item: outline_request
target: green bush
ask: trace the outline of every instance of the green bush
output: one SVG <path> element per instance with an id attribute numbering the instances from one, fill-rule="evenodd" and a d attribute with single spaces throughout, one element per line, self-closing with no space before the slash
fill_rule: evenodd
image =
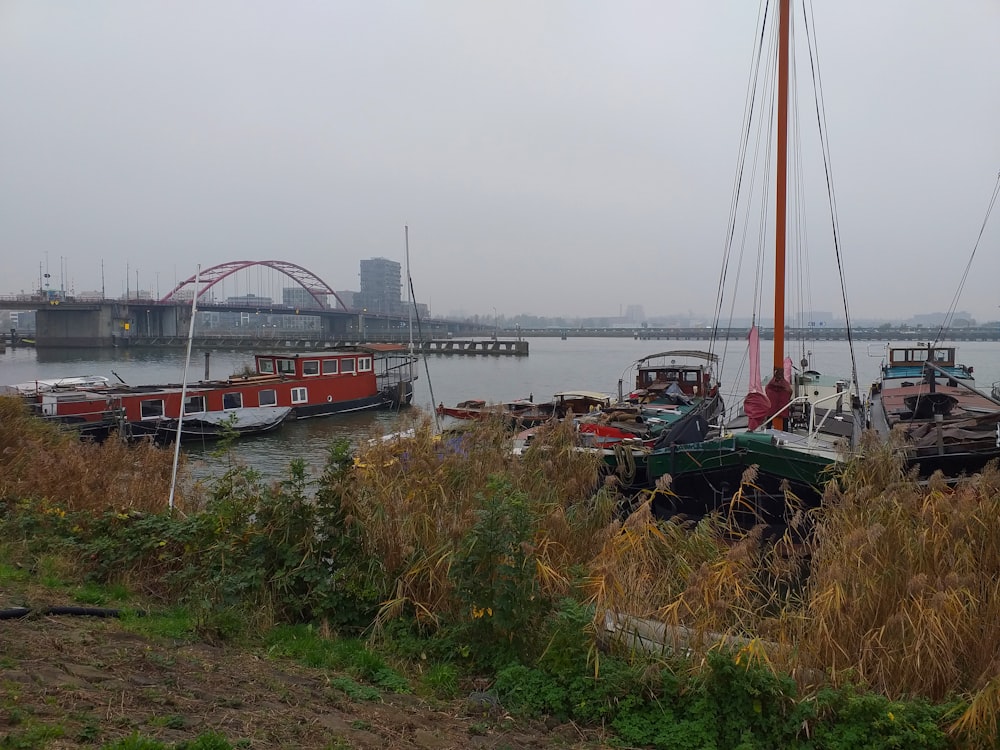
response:
<path id="1" fill-rule="evenodd" d="M 537 522 L 527 498 L 505 481 L 494 479 L 488 484 L 488 495 L 479 495 L 475 521 L 461 541 L 450 570 L 457 600 L 466 607 L 470 655 L 476 663 L 497 666 L 537 651 L 537 629 L 550 604 L 541 592 L 536 575 L 538 561 L 535 555 L 534 539 Z"/>

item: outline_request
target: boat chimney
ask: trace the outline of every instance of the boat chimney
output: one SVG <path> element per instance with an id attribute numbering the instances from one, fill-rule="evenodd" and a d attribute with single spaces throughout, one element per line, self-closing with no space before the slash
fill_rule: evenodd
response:
<path id="1" fill-rule="evenodd" d="M 205 360 L 204 363 L 204 380 L 208 381 L 210 377 L 210 352 L 206 351 L 204 355 Z"/>

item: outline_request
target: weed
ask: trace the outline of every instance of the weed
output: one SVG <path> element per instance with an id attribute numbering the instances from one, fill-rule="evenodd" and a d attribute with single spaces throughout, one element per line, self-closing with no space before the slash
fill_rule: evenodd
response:
<path id="1" fill-rule="evenodd" d="M 437 698 L 444 700 L 451 700 L 459 695 L 459 671 L 454 665 L 447 663 L 431 665 L 421 679 L 423 687 Z"/>
<path id="2" fill-rule="evenodd" d="M 381 699 L 381 692 L 373 687 L 361 685 L 348 677 L 335 677 L 330 680 L 330 686 L 336 690 L 340 691 L 347 695 L 351 700 L 358 701 L 377 701 Z"/>

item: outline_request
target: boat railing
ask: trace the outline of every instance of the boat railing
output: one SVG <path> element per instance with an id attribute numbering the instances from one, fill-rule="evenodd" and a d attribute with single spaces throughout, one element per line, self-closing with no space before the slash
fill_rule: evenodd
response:
<path id="1" fill-rule="evenodd" d="M 809 404 L 811 407 L 846 396 L 850 397 L 849 391 L 842 391 L 814 400 L 807 396 L 800 396 L 792 399 L 781 409 L 776 412 L 771 418 L 779 417 L 790 411 L 792 407 L 798 404 Z M 815 438 L 825 424 L 830 415 L 836 413 L 834 409 L 827 409 L 818 425 L 815 422 L 815 408 L 809 408 L 809 428 L 807 436 L 807 443 L 811 443 Z"/>
<path id="2" fill-rule="evenodd" d="M 995 381 L 992 386 L 992 396 L 994 400 L 1000 401 L 1000 381 Z"/>

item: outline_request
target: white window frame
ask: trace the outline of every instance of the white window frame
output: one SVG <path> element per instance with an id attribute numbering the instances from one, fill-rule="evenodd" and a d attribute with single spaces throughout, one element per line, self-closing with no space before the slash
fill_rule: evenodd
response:
<path id="1" fill-rule="evenodd" d="M 307 388 L 303 387 L 296 387 L 291 389 L 291 404 L 300 404 L 308 402 L 308 395 Z"/>
<path id="2" fill-rule="evenodd" d="M 302 364 L 302 372 L 304 377 L 314 377 L 320 375 L 320 369 L 319 360 L 304 360 Z M 309 372 L 309 370 L 315 368 L 314 372 Z"/>
<path id="3" fill-rule="evenodd" d="M 288 358 L 280 358 L 276 360 L 276 368 L 279 375 L 295 375 L 295 360 Z"/>
<path id="4" fill-rule="evenodd" d="M 326 359 L 322 361 L 322 375 L 335 375 L 340 372 L 338 359 L 332 358 L 334 359 Z"/>
<path id="5" fill-rule="evenodd" d="M 205 395 L 194 395 L 186 397 L 184 408 L 184 415 L 203 413 L 207 410 L 207 403 Z M 200 401 L 200 408 L 193 408 L 195 400 Z"/>
<path id="6" fill-rule="evenodd" d="M 358 372 L 370 372 L 372 369 L 372 357 L 359 357 L 357 361 L 358 363 Z"/>
<path id="7" fill-rule="evenodd" d="M 165 416 L 164 405 L 164 400 L 162 399 L 149 399 L 140 401 L 140 416 L 142 420 L 151 419 L 157 419 Z M 147 405 L 151 405 L 153 404 L 159 404 L 159 408 L 158 412 L 153 414 L 147 413 Z"/>
<path id="8" fill-rule="evenodd" d="M 356 374 L 356 360 L 352 356 L 347 358 L 342 358 L 340 362 L 340 370 L 342 374 Z M 344 366 L 349 364 L 349 368 Z"/>
<path id="9" fill-rule="evenodd" d="M 223 410 L 231 410 L 241 408 L 243 408 L 243 393 L 239 391 L 229 392 L 223 393 Z M 227 401 L 234 396 L 239 399 L 239 403 L 237 406 L 227 405 Z"/>
<path id="10" fill-rule="evenodd" d="M 275 370 L 274 360 L 270 358 L 258 358 L 258 372 L 261 374 L 274 374 Z"/>
<path id="11" fill-rule="evenodd" d="M 258 392 L 258 400 L 259 406 L 264 407 L 277 406 L 277 397 L 276 390 L 272 389 L 265 389 Z M 265 394 L 270 394 L 270 398 L 268 403 L 265 403 Z"/>

